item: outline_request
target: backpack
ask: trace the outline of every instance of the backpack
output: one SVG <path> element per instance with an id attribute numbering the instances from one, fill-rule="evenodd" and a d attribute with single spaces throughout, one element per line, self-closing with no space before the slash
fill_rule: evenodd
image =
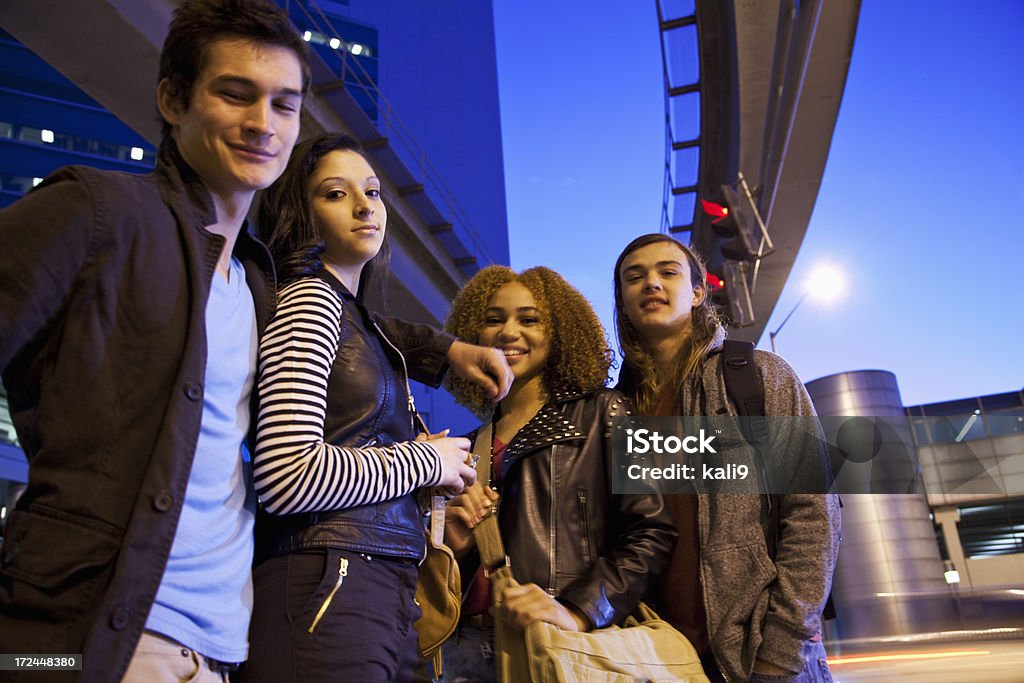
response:
<path id="1" fill-rule="evenodd" d="M 761 448 L 768 436 L 768 424 L 765 415 L 765 396 L 753 356 L 754 346 L 751 342 L 726 339 L 723 346 L 722 368 L 727 396 L 734 406 L 738 415 L 743 418 L 742 431 L 746 439 L 757 451 L 760 458 L 765 458 Z M 762 494 L 762 523 L 769 555 L 774 561 L 779 525 L 780 494 Z M 824 619 L 834 619 L 837 615 L 831 591 L 822 614 Z"/>

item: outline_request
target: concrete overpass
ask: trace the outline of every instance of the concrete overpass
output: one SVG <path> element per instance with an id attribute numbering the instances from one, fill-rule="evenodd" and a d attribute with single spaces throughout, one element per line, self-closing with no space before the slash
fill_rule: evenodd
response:
<path id="1" fill-rule="evenodd" d="M 692 14 L 676 14 L 681 3 L 657 0 L 665 68 L 667 145 L 665 206 L 662 228 L 686 239 L 710 260 L 711 271 L 726 277 L 726 290 L 721 298 L 738 325 L 730 331 L 730 337 L 756 341 L 762 334 L 790 272 L 808 226 L 823 175 L 849 67 L 860 9 L 860 0 L 732 0 L 695 0 Z M 710 218 L 701 211 L 699 199 L 712 196 L 722 184 L 733 183 L 743 173 L 775 250 L 768 254 L 742 262 L 724 259 L 719 250 L 724 240 L 712 231 Z M 690 111 L 699 112 L 699 127 L 689 125 Z M 689 51 L 700 61 L 695 69 L 686 63 Z M 699 162 L 687 164 L 685 157 L 692 158 L 699 149 Z M 687 99 L 700 102 L 688 106 Z"/>

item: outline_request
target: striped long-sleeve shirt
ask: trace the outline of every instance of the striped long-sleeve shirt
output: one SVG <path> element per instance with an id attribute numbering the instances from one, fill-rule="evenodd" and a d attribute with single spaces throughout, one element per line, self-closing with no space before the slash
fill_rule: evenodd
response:
<path id="1" fill-rule="evenodd" d="M 272 515 L 341 509 L 398 498 L 420 487 L 439 484 L 441 477 L 441 458 L 428 442 L 404 442 L 385 447 L 342 447 L 325 442 L 324 431 L 328 378 L 337 353 L 345 314 L 340 297 L 328 284 L 317 278 L 304 278 L 281 289 L 277 311 L 260 345 L 259 412 L 254 469 L 255 488 L 264 506 Z"/>

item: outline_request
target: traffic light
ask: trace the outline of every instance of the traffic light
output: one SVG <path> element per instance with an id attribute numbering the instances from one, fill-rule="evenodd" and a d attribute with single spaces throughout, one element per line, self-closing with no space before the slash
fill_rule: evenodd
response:
<path id="1" fill-rule="evenodd" d="M 710 219 L 710 228 L 719 238 L 719 249 L 724 259 L 722 264 L 724 279 L 708 274 L 709 295 L 717 307 L 722 310 L 731 326 L 744 327 L 754 323 L 754 314 L 747 282 L 749 264 L 757 258 L 759 242 L 755 242 L 755 235 L 760 235 L 760 227 L 752 224 L 757 218 L 751 214 L 753 207 L 749 200 L 745 202 L 733 186 L 723 185 L 720 192 L 716 192 L 701 200 L 702 209 Z"/>
<path id="2" fill-rule="evenodd" d="M 725 259 L 736 261 L 749 261 L 756 257 L 758 250 L 751 230 L 753 220 L 750 211 L 732 186 L 722 184 L 721 192 L 712 194 L 710 199 L 701 199 L 704 212 L 711 217 L 711 228 L 718 237 L 722 238 L 719 249 Z"/>
<path id="3" fill-rule="evenodd" d="M 706 295 L 717 308 L 721 311 L 728 311 L 730 304 L 730 296 L 725 280 L 712 273 L 708 272 L 706 279 Z"/>
<path id="4" fill-rule="evenodd" d="M 724 288 L 726 282 L 711 272 L 708 272 L 706 276 L 706 283 L 709 293 L 713 293 Z"/>

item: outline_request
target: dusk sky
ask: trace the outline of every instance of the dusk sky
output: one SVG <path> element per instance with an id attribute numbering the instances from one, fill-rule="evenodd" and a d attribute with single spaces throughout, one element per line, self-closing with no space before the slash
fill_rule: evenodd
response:
<path id="1" fill-rule="evenodd" d="M 863 1 L 852 62 L 822 186 L 801 251 L 767 328 L 773 331 L 801 297 L 808 274 L 821 262 L 829 262 L 846 272 L 846 296 L 827 307 L 808 297 L 777 337 L 778 349 L 805 381 L 849 370 L 882 369 L 896 373 L 905 406 L 1021 389 L 1024 384 L 1024 227 L 1020 218 L 1024 200 L 1024 83 L 1019 70 L 1019 41 L 1024 32 L 1024 2 L 1001 0 L 972 5 L 949 1 Z M 544 264 L 562 273 L 592 300 L 613 341 L 611 279 L 615 256 L 635 236 L 658 229 L 661 208 L 665 137 L 661 57 L 654 1 L 629 3 L 557 2 L 494 0 L 512 265 L 516 270 Z M 770 349 L 767 330 L 758 346 Z"/>

